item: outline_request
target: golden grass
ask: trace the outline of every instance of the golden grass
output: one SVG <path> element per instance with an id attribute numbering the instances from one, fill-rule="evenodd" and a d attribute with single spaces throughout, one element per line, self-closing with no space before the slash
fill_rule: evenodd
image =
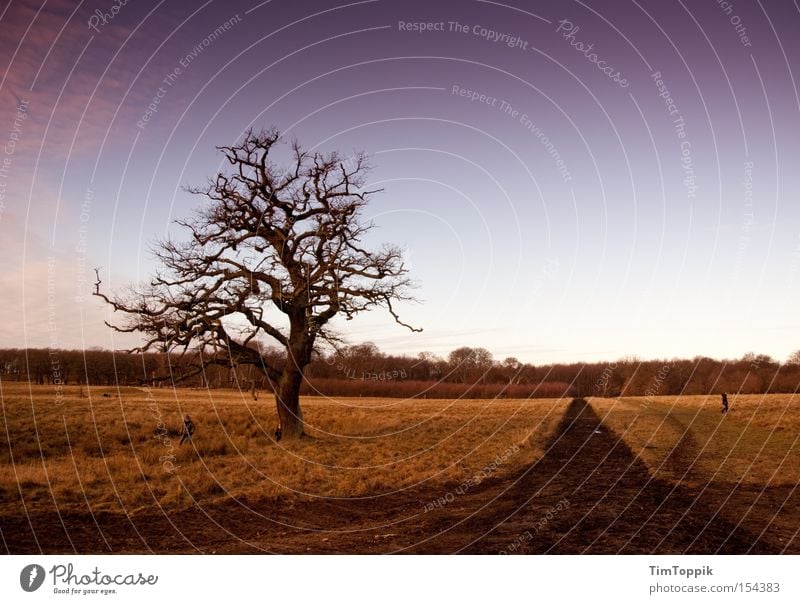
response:
<path id="1" fill-rule="evenodd" d="M 567 402 L 555 400 L 408 400 L 304 398 L 303 408 L 310 439 L 292 443 L 272 441 L 276 418 L 273 397 L 264 396 L 256 403 L 248 395 L 229 390 L 106 388 L 64 387 L 62 404 L 58 404 L 54 387 L 5 382 L 2 386 L 0 429 L 0 513 L 19 514 L 20 492 L 29 511 L 55 505 L 61 510 L 122 510 L 131 513 L 156 506 L 181 507 L 231 497 L 250 500 L 280 496 L 364 497 L 408 488 L 423 483 L 445 484 L 460 482 L 478 474 L 499 455 L 508 457 L 495 472 L 501 474 L 514 472 L 536 460 L 561 417 Z M 179 431 L 184 413 L 189 413 L 198 429 L 192 443 L 178 446 Z"/>
<path id="2" fill-rule="evenodd" d="M 589 401 L 600 418 L 625 441 L 635 455 L 639 456 L 655 476 L 674 481 L 684 480 L 689 483 L 723 482 L 735 484 L 768 485 L 797 485 L 800 481 L 800 439 L 800 395 L 729 395 L 731 411 L 723 416 L 719 396 L 696 396 L 607 399 L 593 398 Z"/>

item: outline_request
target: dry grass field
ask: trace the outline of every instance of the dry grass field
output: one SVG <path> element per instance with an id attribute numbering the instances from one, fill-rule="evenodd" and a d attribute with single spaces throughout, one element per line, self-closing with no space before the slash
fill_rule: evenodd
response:
<path id="1" fill-rule="evenodd" d="M 779 486 L 800 485 L 800 396 L 786 395 L 730 395 L 730 412 L 721 414 L 720 396 L 696 396 L 607 399 L 593 398 L 590 403 L 604 423 L 624 439 L 634 454 L 644 461 L 653 477 L 697 485 L 719 482 L 748 485 Z"/>
<path id="2" fill-rule="evenodd" d="M 48 508 L 136 513 L 150 507 L 186 507 L 230 498 L 253 499 L 276 497 L 360 497 L 384 494 L 425 483 L 441 484 L 459 483 L 474 476 L 499 455 L 508 457 L 497 473 L 513 473 L 542 456 L 544 444 L 560 418 L 558 400 L 390 400 L 305 398 L 302 405 L 310 439 L 289 444 L 272 440 L 277 417 L 271 395 L 254 402 L 249 394 L 228 390 L 105 388 L 66 387 L 62 404 L 56 405 L 53 387 L 3 384 L 0 431 L 8 440 L 0 450 L 0 515 L 17 512 L 20 494 L 29 510 Z M 188 412 L 197 428 L 192 442 L 179 445 L 182 416 Z"/>
<path id="3" fill-rule="evenodd" d="M 702 505 L 717 516 L 727 519 L 733 526 L 746 526 L 756 535 L 770 537 L 778 546 L 778 551 L 798 551 L 800 537 L 800 395 L 729 395 L 730 410 L 723 415 L 719 395 L 607 399 L 592 399 L 590 403 L 603 422 L 623 439 L 636 457 L 645 463 L 651 476 L 668 484 L 693 488 L 698 494 L 693 510 Z"/>
<path id="4" fill-rule="evenodd" d="M 253 402 L 249 394 L 228 390 L 68 387 L 58 394 L 53 387 L 3 382 L 0 400 L 0 535 L 6 552 L 240 553 L 244 552 L 707 553 L 799 553 L 800 473 L 798 438 L 800 423 L 796 396 L 731 396 L 731 411 L 722 416 L 718 397 L 670 397 L 574 400 L 433 400 L 304 398 L 303 405 L 309 438 L 299 442 L 273 441 L 276 413 L 270 395 Z M 182 416 L 189 412 L 197 428 L 192 442 L 178 445 Z"/>

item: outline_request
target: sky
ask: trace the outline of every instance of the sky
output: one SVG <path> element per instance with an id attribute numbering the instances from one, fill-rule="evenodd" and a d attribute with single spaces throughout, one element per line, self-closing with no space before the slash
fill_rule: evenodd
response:
<path id="1" fill-rule="evenodd" d="M 800 347 L 800 221 L 798 144 L 800 137 L 800 8 L 795 1 L 554 1 L 533 2 L 377 0 L 329 2 L 297 0 L 188 2 L 12 0 L 0 9 L 0 302 L 0 347 L 127 348 L 138 341 L 112 332 L 103 322 L 114 318 L 93 292 L 96 266 L 111 291 L 145 280 L 157 267 L 151 252 L 157 238 L 186 236 L 172 221 L 187 217 L 204 202 L 185 191 L 224 169 L 217 146 L 236 143 L 247 129 L 275 127 L 310 150 L 369 153 L 373 167 L 367 187 L 384 189 L 373 197 L 364 216 L 376 223 L 369 244 L 394 243 L 404 250 L 419 302 L 401 305 L 401 317 L 424 331 L 411 334 L 378 310 L 336 325 L 350 342 L 372 341 L 388 353 L 448 352 L 460 346 L 482 346 L 500 360 L 510 355 L 530 363 L 707 356 L 733 359 L 753 350 L 782 360 Z"/>

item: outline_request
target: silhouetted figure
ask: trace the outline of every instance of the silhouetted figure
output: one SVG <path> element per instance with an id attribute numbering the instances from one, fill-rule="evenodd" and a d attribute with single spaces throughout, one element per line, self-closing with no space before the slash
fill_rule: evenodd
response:
<path id="1" fill-rule="evenodd" d="M 186 440 L 190 440 L 195 430 L 195 426 L 191 420 L 189 415 L 186 415 L 184 422 L 184 425 L 180 442 L 181 446 Z"/>
<path id="2" fill-rule="evenodd" d="M 276 429 L 275 434 L 275 440 L 279 442 L 282 436 L 282 426 L 279 424 Z"/>
<path id="3" fill-rule="evenodd" d="M 727 395 L 726 393 L 722 393 L 721 397 L 722 403 L 722 413 L 726 413 L 728 410 L 728 402 Z"/>

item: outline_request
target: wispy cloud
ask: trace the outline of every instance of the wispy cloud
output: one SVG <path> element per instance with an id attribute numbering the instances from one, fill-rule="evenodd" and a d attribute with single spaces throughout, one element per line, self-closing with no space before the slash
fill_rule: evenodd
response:
<path id="1" fill-rule="evenodd" d="M 0 54 L 8 60 L 1 83 L 0 125 L 11 124 L 20 98 L 29 103 L 29 118 L 25 135 L 19 142 L 18 152 L 32 157 L 63 159 L 67 154 L 97 149 L 113 125 L 131 135 L 135 127 L 135 116 L 148 97 L 145 91 L 153 88 L 160 72 L 144 70 L 139 81 L 141 86 L 131 87 L 132 80 L 146 61 L 154 39 L 137 29 L 138 23 L 120 17 L 106 24 L 98 35 L 88 27 L 88 19 L 93 10 L 84 3 L 77 5 L 67 0 L 49 0 L 42 5 L 31 0 L 12 3 L 0 21 L 4 34 L 0 40 Z"/>

